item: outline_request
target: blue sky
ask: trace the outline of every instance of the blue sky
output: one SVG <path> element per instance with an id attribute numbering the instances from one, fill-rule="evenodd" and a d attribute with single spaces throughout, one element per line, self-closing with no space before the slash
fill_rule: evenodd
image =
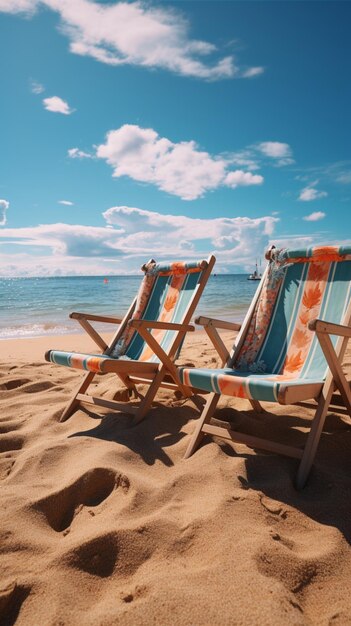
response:
<path id="1" fill-rule="evenodd" d="M 351 41 L 349 35 L 351 8 L 350 2 L 229 2 L 94 2 L 87 0 L 0 0 L 1 87 L 0 252 L 1 276 L 32 275 L 134 273 L 150 255 L 158 259 L 198 258 L 214 252 L 218 259 L 217 272 L 248 271 L 270 242 L 297 247 L 314 244 L 351 241 L 351 126 L 349 110 L 351 98 Z"/>

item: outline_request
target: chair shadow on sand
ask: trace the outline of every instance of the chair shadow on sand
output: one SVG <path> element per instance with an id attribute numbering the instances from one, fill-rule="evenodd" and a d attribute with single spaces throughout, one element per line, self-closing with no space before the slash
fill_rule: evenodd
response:
<path id="1" fill-rule="evenodd" d="M 69 437 L 77 437 L 82 436 L 95 438 L 120 444 L 128 448 L 143 459 L 147 465 L 152 465 L 158 460 L 167 466 L 174 466 L 173 459 L 167 454 L 166 449 L 176 444 L 187 435 L 181 431 L 183 426 L 198 415 L 198 409 L 188 405 L 174 407 L 155 402 L 146 420 L 134 425 L 132 424 L 130 415 L 121 413 L 109 412 L 104 415 L 100 415 L 86 408 L 80 408 L 86 415 L 96 420 L 101 420 L 99 424 L 90 429 L 74 433 Z"/>
<path id="2" fill-rule="evenodd" d="M 297 460 L 256 449 L 252 452 L 246 452 L 243 445 L 238 452 L 238 444 L 232 444 L 217 438 L 215 445 L 219 445 L 222 451 L 226 455 L 245 459 L 246 476 L 236 476 L 244 490 L 253 490 L 275 501 L 293 508 L 320 524 L 335 527 L 341 532 L 347 541 L 351 544 L 351 517 L 349 513 L 349 504 L 351 497 L 351 427 L 343 417 L 331 412 L 326 421 L 315 464 L 306 487 L 301 491 L 296 491 L 292 480 L 295 473 Z M 94 437 L 98 439 L 117 443 L 124 446 L 144 460 L 146 464 L 151 466 L 158 460 L 168 467 L 175 465 L 172 457 L 166 450 L 188 436 L 181 429 L 192 419 L 196 419 L 198 411 L 188 404 L 176 407 L 177 415 L 175 415 L 175 407 L 156 404 L 147 419 L 134 426 L 131 425 L 130 416 L 111 412 L 101 416 L 87 409 L 81 409 L 91 418 L 102 421 L 91 429 L 74 433 L 70 437 Z M 310 417 L 274 413 L 269 411 L 259 414 L 254 411 L 239 411 L 230 407 L 218 408 L 213 419 L 247 434 L 253 432 L 264 435 L 267 429 L 275 432 L 275 438 L 282 443 L 290 443 L 298 447 L 303 447 L 307 434 L 299 429 L 309 430 Z M 201 447 L 213 443 L 213 439 L 205 434 Z"/>
<path id="3" fill-rule="evenodd" d="M 350 511 L 351 489 L 351 424 L 335 413 L 330 413 L 326 420 L 315 463 L 304 490 L 297 491 L 293 484 L 297 460 L 256 449 L 255 454 L 237 451 L 237 444 L 232 444 L 216 439 L 225 455 L 245 458 L 246 476 L 237 476 L 244 490 L 252 489 L 271 499 L 298 510 L 311 519 L 323 525 L 332 526 L 338 529 L 349 543 L 351 543 L 351 520 Z M 291 443 L 297 447 L 303 447 L 307 435 L 298 428 L 309 429 L 310 419 L 299 416 L 272 413 L 266 410 L 264 414 L 257 414 L 253 411 L 247 411 L 241 423 L 240 419 L 243 413 L 230 409 L 222 409 L 223 412 L 231 412 L 231 419 L 224 419 L 232 427 L 236 428 L 239 421 L 239 429 L 251 435 L 251 426 L 255 433 L 262 432 L 270 428 L 279 442 Z M 205 436 L 202 445 L 213 441 L 210 437 Z M 215 419 L 223 419 L 220 409 L 216 414 Z"/>

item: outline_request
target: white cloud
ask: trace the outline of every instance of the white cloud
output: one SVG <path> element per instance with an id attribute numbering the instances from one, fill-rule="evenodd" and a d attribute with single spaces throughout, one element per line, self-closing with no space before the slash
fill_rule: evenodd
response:
<path id="1" fill-rule="evenodd" d="M 312 183 L 301 190 L 300 194 L 298 199 L 305 202 L 312 201 L 328 196 L 327 192 L 317 190 L 314 186 L 319 183 L 316 181 Z"/>
<path id="2" fill-rule="evenodd" d="M 251 146 L 242 150 L 232 153 L 227 154 L 226 157 L 231 164 L 236 166 L 243 167 L 250 171 L 254 171 L 260 169 L 259 160 L 255 151 Z"/>
<path id="3" fill-rule="evenodd" d="M 318 221 L 324 218 L 327 215 L 323 212 L 319 211 L 315 212 L 314 212 L 309 215 L 303 217 L 304 220 L 307 221 Z"/>
<path id="4" fill-rule="evenodd" d="M 45 249 L 50 249 L 54 255 L 62 256 L 62 255 L 83 257 L 88 256 L 118 256 L 119 252 L 118 245 L 118 239 L 122 233 L 122 231 L 108 229 L 104 227 L 93 227 L 82 225 L 71 225 L 63 223 L 58 223 L 54 224 L 42 225 L 34 227 L 15 228 L 11 229 L 7 228 L 0 231 L 0 236 L 4 241 L 11 240 L 11 243 L 31 248 L 33 246 Z"/>
<path id="5" fill-rule="evenodd" d="M 263 177 L 239 170 L 232 172 L 228 170 L 230 162 L 223 157 L 218 156 L 212 157 L 209 153 L 200 150 L 194 141 L 186 141 L 175 143 L 166 138 L 159 136 L 155 130 L 127 124 L 116 130 L 112 130 L 107 134 L 106 143 L 97 147 L 97 157 L 104 159 L 113 167 L 113 177 L 119 177 L 125 175 L 138 181 L 152 183 L 162 190 L 180 197 L 185 200 L 192 200 L 200 197 L 206 192 L 217 188 L 222 185 L 233 187 L 241 185 L 255 185 L 263 183 Z"/>
<path id="6" fill-rule="evenodd" d="M 258 66 L 240 69 L 232 55 L 218 59 L 218 52 L 215 45 L 205 41 L 191 39 L 189 33 L 189 25 L 183 14 L 174 8 L 157 6 L 152 7 L 147 1 L 127 2 L 117 2 L 104 4 L 87 0 L 0 0 L 0 11 L 11 12 L 32 12 L 40 5 L 50 8 L 61 16 L 62 22 L 61 30 L 69 37 L 71 52 L 84 56 L 90 56 L 101 62 L 111 65 L 133 64 L 151 68 L 162 68 L 186 76 L 191 76 L 209 80 L 238 77 L 251 78 L 260 74 L 265 70 Z"/>
<path id="7" fill-rule="evenodd" d="M 253 255 L 262 253 L 279 219 L 269 216 L 255 219 L 243 217 L 227 218 L 223 217 L 208 219 L 163 214 L 125 206 L 116 206 L 105 211 L 103 215 L 107 223 L 116 226 L 126 234 L 120 238 L 120 246 L 131 254 L 156 255 L 167 259 L 188 256 L 197 258 L 205 256 L 212 252 L 217 256 L 217 264 L 228 267 L 239 266 L 252 262 Z"/>
<path id="8" fill-rule="evenodd" d="M 92 155 L 89 153 L 85 152 L 81 150 L 76 147 L 77 148 L 73 148 L 69 149 L 67 153 L 70 158 L 81 158 L 79 159 L 88 158 L 92 158 Z"/>
<path id="9" fill-rule="evenodd" d="M 4 199 L 0 199 L 0 225 L 2 226 L 6 224 L 6 212 L 9 207 L 9 203 L 8 201 Z"/>
<path id="10" fill-rule="evenodd" d="M 351 160 L 346 160 L 344 161 L 339 161 L 325 165 L 306 168 L 302 169 L 303 173 L 295 178 L 301 181 L 307 181 L 312 188 L 318 183 L 318 179 L 322 179 L 323 181 L 334 184 L 338 183 L 347 185 L 351 183 Z M 317 182 L 309 183 L 311 176 L 317 176 Z"/>
<path id="11" fill-rule="evenodd" d="M 262 184 L 264 179 L 262 175 L 254 175 L 250 172 L 245 172 L 240 170 L 236 170 L 228 173 L 224 180 L 225 184 L 233 188 L 240 186 L 245 186 Z"/>
<path id="12" fill-rule="evenodd" d="M 292 155 L 291 147 L 286 143 L 274 141 L 267 141 L 259 143 L 256 147 L 259 152 L 268 157 L 275 160 L 276 164 L 280 166 L 288 165 L 294 163 Z"/>
<path id="13" fill-rule="evenodd" d="M 260 75 L 264 72 L 264 68 L 262 66 L 258 66 L 256 67 L 252 67 L 246 70 L 242 73 L 242 77 L 249 78 L 251 78 Z"/>
<path id="14" fill-rule="evenodd" d="M 247 146 L 245 149 L 229 154 L 228 159 L 233 164 L 246 167 L 248 170 L 253 171 L 259 169 L 264 164 L 274 165 L 279 167 L 289 165 L 294 163 L 294 159 L 292 157 L 292 150 L 289 144 L 275 141 L 267 141 Z"/>
<path id="15" fill-rule="evenodd" d="M 32 93 L 36 94 L 40 94 L 44 92 L 45 90 L 44 86 L 38 82 L 33 80 L 30 82 L 30 86 Z"/>
<path id="16" fill-rule="evenodd" d="M 35 11 L 39 0 L 0 0 L 0 12 L 17 13 L 31 13 Z"/>
<path id="17" fill-rule="evenodd" d="M 73 111 L 69 106 L 67 102 L 57 96 L 52 96 L 54 97 L 44 98 L 43 101 L 44 108 L 49 111 L 59 113 L 66 115 L 70 115 Z"/>
<path id="18" fill-rule="evenodd" d="M 72 201 L 66 200 L 59 200 L 58 203 L 62 205 L 71 206 L 75 205 L 74 204 Z"/>
<path id="19" fill-rule="evenodd" d="M 336 181 L 342 184 L 351 184 L 351 171 L 345 171 L 337 176 Z"/>
<path id="20" fill-rule="evenodd" d="M 192 259 L 205 257 L 213 251 L 217 257 L 217 266 L 219 270 L 239 269 L 251 264 L 253 258 L 262 255 L 274 230 L 275 225 L 279 220 L 271 216 L 256 218 L 237 217 L 233 218 L 196 219 L 184 216 L 167 215 L 126 206 L 115 206 L 103 212 L 106 227 L 90 227 L 81 225 L 55 224 L 23 228 L 7 228 L 0 230 L 0 244 L 11 243 L 11 253 L 3 256 L 4 267 L 0 268 L 2 275 L 52 274 L 59 273 L 99 274 L 108 271 L 114 273 L 138 273 L 140 265 L 152 256 L 159 260 Z M 19 249 L 17 253 L 12 252 L 15 246 Z"/>

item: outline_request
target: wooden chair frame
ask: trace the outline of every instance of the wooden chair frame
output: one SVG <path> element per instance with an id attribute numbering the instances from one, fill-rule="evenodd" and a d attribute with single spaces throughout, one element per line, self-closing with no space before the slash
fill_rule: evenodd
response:
<path id="1" fill-rule="evenodd" d="M 133 393 L 140 401 L 138 406 L 132 406 L 126 402 L 119 402 L 92 396 L 86 393 L 97 372 L 87 372 L 61 416 L 61 422 L 67 420 L 78 408 L 80 404 L 85 403 L 134 414 L 134 423 L 141 421 L 149 410 L 159 387 L 180 391 L 183 396 L 190 397 L 194 394 L 194 390 L 181 382 L 174 362 L 182 342 L 187 332 L 192 332 L 196 329 L 190 322 L 216 260 L 212 254 L 207 260 L 207 268 L 202 271 L 202 275 L 195 289 L 181 324 L 146 320 L 131 320 L 135 307 L 137 298 L 134 299 L 124 318 L 111 317 L 79 312 L 71 312 L 70 318 L 75 319 L 89 335 L 100 349 L 104 355 L 109 355 L 128 324 L 137 331 L 161 362 L 157 363 L 110 358 L 104 360 L 104 373 L 111 372 L 115 373 L 127 388 L 130 400 Z M 153 328 L 177 331 L 166 354 L 163 349 L 150 332 Z M 120 325 L 108 345 L 89 322 L 102 322 Z M 149 384 L 149 388 L 143 397 L 135 386 L 139 384 Z"/>
<path id="2" fill-rule="evenodd" d="M 344 316 L 343 324 L 336 324 L 317 319 L 310 321 L 309 328 L 316 333 L 328 365 L 329 371 L 321 391 L 320 384 L 317 397 L 315 391 L 317 386 L 311 385 L 311 400 L 315 400 L 317 404 L 310 430 L 304 448 L 298 448 L 234 431 L 229 428 L 222 427 L 211 424 L 211 419 L 222 394 L 211 393 L 208 397 L 206 404 L 199 419 L 185 454 L 185 458 L 190 457 L 200 444 L 204 435 L 208 434 L 247 445 L 248 447 L 261 449 L 299 459 L 300 461 L 295 482 L 296 489 L 300 489 L 304 487 L 313 463 L 329 407 L 333 405 L 333 411 L 348 415 L 351 419 L 351 394 L 350 387 L 342 370 L 342 364 L 348 341 L 351 337 L 351 302 Z M 203 326 L 222 360 L 222 367 L 231 367 L 235 356 L 242 344 L 264 281 L 263 277 L 242 326 L 235 324 L 201 316 L 194 321 Z M 219 334 L 216 329 L 227 329 L 240 331 L 233 349 L 230 355 Z M 287 381 L 282 394 L 283 404 L 296 404 L 310 408 L 316 406 L 300 402 L 298 397 L 294 398 L 294 391 Z M 256 400 L 249 400 L 253 409 L 257 412 L 263 412 L 262 405 Z M 335 348 L 330 338 L 331 334 L 339 337 Z M 340 397 L 333 395 L 336 390 L 340 392 Z"/>

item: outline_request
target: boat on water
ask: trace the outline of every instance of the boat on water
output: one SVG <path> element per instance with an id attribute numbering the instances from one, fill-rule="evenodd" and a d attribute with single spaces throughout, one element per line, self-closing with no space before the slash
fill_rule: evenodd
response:
<path id="1" fill-rule="evenodd" d="M 258 266 L 256 261 L 254 272 L 247 277 L 247 280 L 255 281 L 259 281 L 261 279 L 262 275 L 258 270 Z"/>

